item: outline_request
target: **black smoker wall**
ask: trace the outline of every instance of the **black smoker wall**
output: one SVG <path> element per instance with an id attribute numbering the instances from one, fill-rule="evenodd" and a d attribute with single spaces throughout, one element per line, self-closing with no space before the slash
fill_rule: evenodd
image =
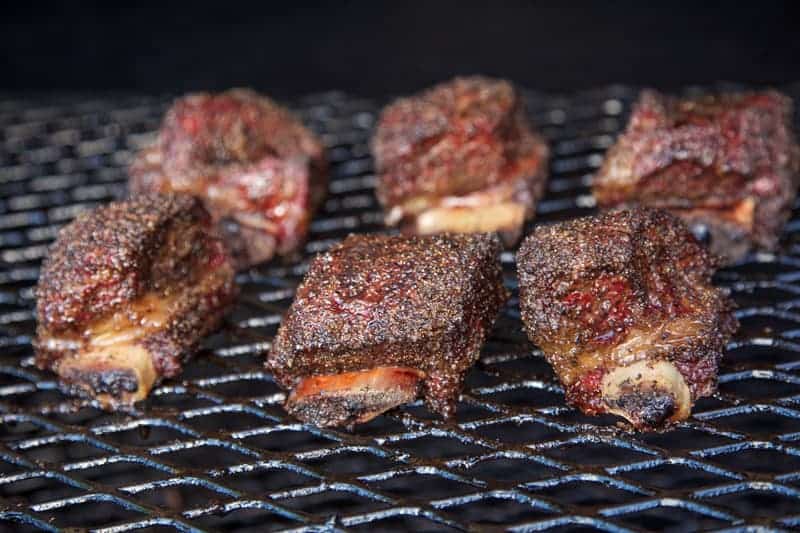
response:
<path id="1" fill-rule="evenodd" d="M 798 11 L 791 2 L 559 2 L 519 1 L 475 3 L 450 1 L 406 2 L 349 1 L 309 3 L 224 1 L 180 3 L 163 2 L 120 6 L 116 2 L 20 3 L 14 8 L 4 7 L 0 22 L 0 91 L 68 89 L 169 91 L 249 85 L 281 94 L 340 88 L 367 95 L 406 92 L 458 73 L 482 73 L 508 77 L 537 89 L 562 90 L 619 82 L 667 87 L 722 79 L 774 83 L 800 78 Z"/>

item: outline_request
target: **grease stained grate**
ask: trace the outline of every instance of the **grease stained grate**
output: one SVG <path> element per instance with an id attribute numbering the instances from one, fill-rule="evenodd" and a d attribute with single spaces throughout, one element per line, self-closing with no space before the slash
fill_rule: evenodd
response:
<path id="1" fill-rule="evenodd" d="M 667 434 L 631 434 L 616 428 L 612 418 L 589 418 L 564 405 L 562 392 L 548 367 L 523 336 L 514 298 L 505 308 L 476 368 L 470 373 L 456 420 L 445 424 L 418 403 L 382 416 L 351 433 L 307 427 L 287 417 L 280 407 L 283 395 L 262 367 L 262 351 L 267 347 L 308 263 L 270 264 L 241 274 L 242 296 L 224 331 L 214 336 L 180 379 L 164 383 L 130 414 L 106 413 L 89 402 L 77 402 L 59 393 L 51 374 L 38 371 L 32 364 L 33 296 L 40 261 L 58 228 L 80 211 L 124 194 L 125 169 L 132 153 L 151 140 L 170 97 L 50 97 L 0 100 L 0 530 L 25 531 L 89 528 L 104 531 L 262 531 L 271 529 L 342 530 L 552 530 L 743 529 L 753 525 L 779 529 L 800 528 L 800 210 L 788 225 L 780 254 L 756 254 L 718 274 L 719 283 L 732 289 L 742 327 L 729 348 L 717 396 L 699 402 L 691 419 Z M 531 116 L 552 144 L 551 181 L 536 224 L 591 213 L 593 205 L 587 186 L 605 151 L 623 126 L 636 90 L 624 87 L 612 87 L 571 95 L 529 94 Z M 304 258 L 325 249 L 351 231 L 382 231 L 381 218 L 373 193 L 374 178 L 367 144 L 378 104 L 339 93 L 328 93 L 297 100 L 295 107 L 306 122 L 323 136 L 333 163 L 329 198 L 314 222 Z M 516 291 L 512 252 L 503 254 L 507 286 Z M 783 88 L 799 97 L 800 84 Z"/>

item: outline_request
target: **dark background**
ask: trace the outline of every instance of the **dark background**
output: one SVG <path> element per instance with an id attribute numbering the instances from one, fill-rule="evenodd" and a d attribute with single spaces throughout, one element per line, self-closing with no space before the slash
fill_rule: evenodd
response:
<path id="1" fill-rule="evenodd" d="M 167 3 L 121 6 L 111 1 L 47 3 L 5 9 L 0 21 L 1 91 L 73 90 L 179 91 L 247 85 L 281 96 L 337 88 L 365 95 L 407 92 L 459 73 L 482 73 L 510 78 L 537 90 L 570 90 L 618 82 L 667 88 L 721 80 L 776 84 L 800 78 L 800 41 L 796 9 L 791 2 L 578 2 L 366 2 L 284 3 L 219 1 L 213 2 Z"/>

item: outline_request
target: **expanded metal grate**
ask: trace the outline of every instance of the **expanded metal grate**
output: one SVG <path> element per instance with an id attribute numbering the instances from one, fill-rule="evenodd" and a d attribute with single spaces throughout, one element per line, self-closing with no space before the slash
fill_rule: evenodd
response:
<path id="1" fill-rule="evenodd" d="M 444 423 L 418 403 L 380 417 L 352 433 L 304 426 L 282 411 L 283 394 L 262 367 L 263 355 L 308 263 L 267 265 L 239 275 L 243 294 L 224 331 L 212 337 L 179 379 L 165 383 L 130 414 L 108 413 L 59 393 L 52 375 L 34 368 L 30 343 L 35 325 L 33 291 L 40 261 L 59 227 L 80 211 L 123 195 L 127 164 L 133 152 L 152 140 L 169 97 L 56 97 L 0 99 L 0 531 L 29 531 L 91 528 L 107 532 L 132 531 L 399 530 L 571 530 L 583 528 L 609 531 L 772 528 L 800 528 L 800 210 L 789 224 L 780 254 L 758 254 L 718 274 L 719 282 L 733 291 L 742 327 L 729 348 L 716 397 L 699 401 L 690 420 L 668 433 L 634 434 L 618 429 L 612 417 L 590 418 L 568 407 L 550 369 L 523 335 L 515 298 L 506 307 L 477 367 L 470 373 L 455 421 Z M 612 87 L 568 96 L 530 94 L 530 114 L 552 143 L 552 175 L 537 223 L 588 214 L 594 207 L 586 185 L 624 123 L 636 90 Z M 296 107 L 306 122 L 322 134 L 333 163 L 329 198 L 314 222 L 306 258 L 338 241 L 350 231 L 382 231 L 367 141 L 376 118 L 377 103 L 328 92 L 298 101 Z M 512 252 L 503 254 L 507 286 L 516 291 Z M 784 88 L 798 98 L 800 85 Z"/>

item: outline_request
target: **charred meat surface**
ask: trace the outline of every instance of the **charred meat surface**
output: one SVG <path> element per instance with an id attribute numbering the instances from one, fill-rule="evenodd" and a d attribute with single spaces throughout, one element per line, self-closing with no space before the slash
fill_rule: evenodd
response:
<path id="1" fill-rule="evenodd" d="M 130 168 L 130 189 L 132 193 L 187 193 L 199 198 L 225 233 L 239 268 L 269 260 L 274 256 L 291 254 L 304 242 L 312 214 L 326 193 L 327 166 L 323 145 L 296 117 L 270 99 L 245 89 L 236 89 L 215 95 L 203 93 L 189 95 L 177 100 L 167 113 L 155 144 L 139 153 Z"/>
<path id="2" fill-rule="evenodd" d="M 639 205 L 668 209 L 682 218 L 698 235 L 708 239 L 711 250 L 728 264 L 739 260 L 751 249 L 771 250 L 776 247 L 781 229 L 788 219 L 796 193 L 800 168 L 800 152 L 792 129 L 793 105 L 789 98 L 775 91 L 717 95 L 682 100 L 645 90 L 634 108 L 627 130 L 610 150 L 601 169 L 594 178 L 594 194 L 600 207 L 619 207 Z"/>
<path id="3" fill-rule="evenodd" d="M 182 361 L 192 354 L 201 339 L 217 327 L 236 294 L 232 261 L 221 240 L 214 235 L 210 217 L 197 200 L 188 196 L 141 196 L 125 202 L 115 202 L 79 216 L 62 230 L 44 262 L 37 290 L 37 338 L 35 344 L 37 366 L 57 372 L 64 388 L 76 394 L 96 398 L 107 408 L 131 404 L 146 397 L 152 387 L 163 377 L 174 377 L 180 373 Z"/>
<path id="4" fill-rule="evenodd" d="M 452 415 L 465 372 L 477 361 L 481 346 L 507 296 L 498 259 L 500 244 L 497 238 L 487 234 L 463 235 L 409 236 L 353 235 L 313 260 L 276 337 L 266 363 L 280 385 L 291 391 L 286 404 L 287 411 L 302 420 L 322 426 L 350 425 L 367 421 L 387 410 L 413 400 L 421 393 L 431 408 L 446 417 Z"/>
<path id="5" fill-rule="evenodd" d="M 694 401 L 715 391 L 718 363 L 727 342 L 737 326 L 729 296 L 711 284 L 713 260 L 680 219 L 665 211 L 640 208 L 613 212 L 537 228 L 523 243 L 517 255 L 522 317 L 529 339 L 541 349 L 565 388 L 568 401 L 589 415 L 610 412 L 626 418 L 637 429 L 656 429 L 688 417 Z"/>
<path id="6" fill-rule="evenodd" d="M 468 233 L 498 231 L 508 246 L 518 240 L 524 221 L 534 216 L 537 202 L 544 193 L 547 169 L 548 149 L 542 138 L 534 132 L 527 118 L 523 101 L 513 86 L 507 81 L 476 76 L 453 79 L 413 96 L 399 99 L 383 109 L 372 144 L 378 174 L 377 195 L 386 212 L 386 222 L 390 225 L 400 224 L 405 232 L 423 234 L 446 232 Z"/>

